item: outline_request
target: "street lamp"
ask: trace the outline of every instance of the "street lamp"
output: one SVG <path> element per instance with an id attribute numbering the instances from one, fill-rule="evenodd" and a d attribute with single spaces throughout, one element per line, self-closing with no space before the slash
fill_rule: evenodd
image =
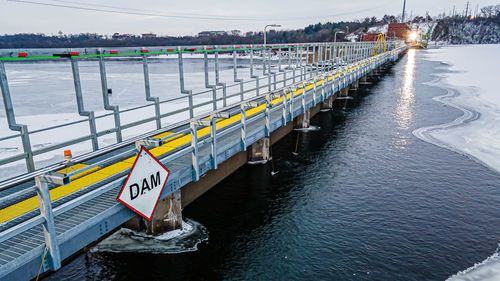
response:
<path id="1" fill-rule="evenodd" d="M 335 31 L 334 38 L 334 44 L 336 41 L 336 37 L 337 33 L 344 34 L 346 33 L 343 31 L 337 31 L 336 33 Z"/>
<path id="2" fill-rule="evenodd" d="M 269 27 L 281 27 L 281 25 L 277 24 L 268 24 L 270 25 L 266 25 L 264 28 L 264 45 L 266 45 L 266 33 L 267 31 L 265 30 Z"/>

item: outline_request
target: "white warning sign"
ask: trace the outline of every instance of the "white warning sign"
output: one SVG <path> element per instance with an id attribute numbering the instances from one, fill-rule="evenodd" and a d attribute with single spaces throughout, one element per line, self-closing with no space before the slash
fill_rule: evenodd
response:
<path id="1" fill-rule="evenodd" d="M 125 205 L 149 221 L 153 214 L 167 180 L 170 172 L 146 149 L 142 148 L 138 155 L 123 187 L 118 196 L 117 200 Z"/>

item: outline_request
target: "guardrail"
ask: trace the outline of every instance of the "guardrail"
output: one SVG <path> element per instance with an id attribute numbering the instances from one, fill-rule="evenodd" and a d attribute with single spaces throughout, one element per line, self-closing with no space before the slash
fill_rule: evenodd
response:
<path id="1" fill-rule="evenodd" d="M 50 199 L 48 184 L 66 185 L 72 175 L 98 167 L 104 167 L 134 155 L 142 145 L 149 148 L 162 146 L 166 140 L 185 134 L 190 136 L 190 143 L 157 157 L 164 164 L 190 155 L 191 160 L 183 170 L 175 171 L 169 179 L 168 184 L 162 198 L 182 187 L 181 182 L 197 181 L 201 175 L 211 169 L 216 169 L 218 164 L 240 151 L 246 150 L 247 146 L 263 136 L 270 136 L 271 132 L 282 126 L 307 110 L 387 61 L 396 59 L 407 46 L 398 44 L 388 51 L 373 57 L 367 56 L 348 64 L 341 66 L 337 60 L 316 60 L 312 57 L 305 57 L 310 61 L 301 74 L 288 78 L 294 81 L 287 85 L 287 78 L 263 85 L 269 91 L 264 94 L 245 99 L 241 95 L 238 103 L 220 108 L 213 104 L 213 110 L 142 136 L 126 141 L 113 148 L 129 146 L 135 142 L 135 146 L 99 161 L 82 169 L 64 174 L 55 174 L 53 168 L 36 173 L 36 185 L 15 193 L 6 198 L 1 198 L 0 203 L 28 191 L 36 191 L 39 199 L 40 212 L 19 223 L 10 226 L 0 232 L 0 246 L 19 236 L 42 226 L 43 243 L 30 249 L 11 254 L 16 256 L 7 264 L 0 265 L 0 278 L 31 260 L 37 261 L 44 253 L 50 257 L 43 267 L 44 271 L 59 269 L 61 260 L 79 249 L 67 247 L 67 243 L 76 235 L 88 230 L 95 223 L 96 218 L 86 220 L 78 225 L 79 229 L 59 227 L 59 236 L 56 230 L 57 218 L 73 211 L 121 187 L 129 169 L 124 170 L 111 177 L 99 181 L 85 188 L 82 193 L 75 197 L 56 205 Z M 216 120 L 230 118 L 240 113 L 240 120 L 217 130 Z M 131 217 L 129 212 L 115 220 L 113 225 L 106 226 L 106 230 L 96 235 L 103 235 Z M 107 210 L 108 216 L 119 213 L 126 208 L 112 200 Z M 198 126 L 211 128 L 209 134 L 198 136 L 197 132 Z M 168 131 L 177 128 L 174 133 L 164 137 L 152 137 L 159 133 Z M 248 108 L 259 108 L 257 112 L 247 118 L 245 113 Z M 210 146 L 208 155 L 200 155 L 199 148 Z M 218 148 L 219 141 L 232 139 L 225 147 Z M 182 51 L 179 55 L 179 68 L 182 72 Z M 181 181 L 184 170 L 190 172 L 186 179 Z M 259 122 L 263 122 L 263 131 L 260 126 L 249 128 Z M 194 101 L 186 111 L 197 106 Z M 143 57 L 144 65 L 147 66 L 147 59 Z M 86 239 L 98 239 L 93 236 Z M 236 81 L 236 86 L 243 81 Z M 113 192 L 112 199 L 117 196 Z M 268 66 L 269 74 L 272 68 Z M 60 249 L 64 244 L 65 250 Z M 290 71 L 297 71 L 292 67 Z M 6 189 L 10 186 L 0 187 Z"/>
<path id="2" fill-rule="evenodd" d="M 143 48 L 137 53 L 123 53 L 132 49 L 126 47 L 122 50 L 104 49 L 85 49 L 85 54 L 81 54 L 79 50 L 53 50 L 54 55 L 42 50 L 33 51 L 36 56 L 31 56 L 29 49 L 18 53 L 19 57 L 0 58 L 0 83 L 7 120 L 10 129 L 16 133 L 12 135 L 0 136 L 0 143 L 16 138 L 21 138 L 23 152 L 0 160 L 0 167 L 24 160 L 27 172 L 34 172 L 38 167 L 34 157 L 40 155 L 53 155 L 55 151 L 75 144 L 90 141 L 93 151 L 99 151 L 99 138 L 114 134 L 116 143 L 123 143 L 122 131 L 149 123 L 154 122 L 157 129 L 162 129 L 162 121 L 175 115 L 186 114 L 191 118 L 198 114 L 209 111 L 228 104 L 228 99 L 237 98 L 241 101 L 250 93 L 258 96 L 261 91 L 270 91 L 280 86 L 286 86 L 299 80 L 328 71 L 334 68 L 370 57 L 375 44 L 374 42 L 285 44 L 267 46 L 252 45 L 238 46 L 195 46 L 186 48 L 180 47 L 159 47 Z M 27 125 L 17 123 L 4 64 L 15 62 L 27 62 L 32 60 L 40 61 L 53 60 L 70 62 L 78 113 L 83 119 L 30 131 Z M 142 58 L 145 94 L 145 104 L 124 109 L 109 103 L 106 69 L 106 60 L 113 58 L 129 58 L 136 57 Z M 180 93 L 178 97 L 162 100 L 152 95 L 150 84 L 148 59 L 163 54 L 177 56 Z M 99 64 L 103 109 L 112 112 L 97 115 L 92 111 L 87 111 L 84 105 L 78 61 L 97 60 Z M 88 122 L 89 134 L 36 149 L 32 146 L 32 136 L 41 133 L 54 132 L 59 129 L 77 125 Z M 190 74 L 184 71 L 184 55 L 198 53 L 203 54 L 204 76 L 206 90 L 195 92 L 186 88 L 185 77 Z M 219 54 L 232 54 L 233 62 L 233 81 L 222 83 L 220 77 Z M 135 120 L 124 125 L 121 115 L 138 111 L 146 108 L 154 109 L 154 116 Z M 112 116 L 114 120 L 114 128 L 98 131 L 96 121 Z M 242 66 L 249 69 L 249 77 L 242 77 L 238 71 Z M 250 63 L 244 65 L 237 62 L 244 54 Z M 175 109 L 162 113 L 160 107 L 170 105 Z M 188 106 L 179 108 L 176 104 L 185 100 Z M 390 51 L 397 43 L 392 41 L 388 43 Z M 235 94 L 227 94 L 228 90 L 238 88 Z M 214 60 L 214 70 L 209 69 L 209 63 Z M 257 75 L 257 68 L 262 69 L 262 75 Z M 215 81 L 210 81 L 209 76 L 215 76 Z M 261 63 L 255 63 L 256 58 Z M 211 100 L 206 100 L 208 94 Z"/>

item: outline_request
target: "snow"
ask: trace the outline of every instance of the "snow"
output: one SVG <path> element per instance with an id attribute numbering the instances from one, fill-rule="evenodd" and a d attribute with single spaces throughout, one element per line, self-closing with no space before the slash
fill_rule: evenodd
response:
<path id="1" fill-rule="evenodd" d="M 447 281 L 471 281 L 475 280 L 490 281 L 495 281 L 499 280 L 500 276 L 500 257 L 497 249 L 495 253 L 483 261 L 479 263 L 477 263 L 471 267 L 454 275 L 447 279 Z"/>
<path id="2" fill-rule="evenodd" d="M 34 151 L 53 145 L 78 138 L 89 134 L 89 124 L 87 118 L 78 115 L 70 65 L 66 62 L 36 62 L 23 64 L 17 63 L 5 64 L 17 123 L 27 125 L 30 132 L 37 130 L 80 120 L 81 123 L 32 134 L 30 140 Z M 108 87 L 114 91 L 109 97 L 111 105 L 119 105 L 120 112 L 121 125 L 129 124 L 137 120 L 155 116 L 153 104 L 145 100 L 142 66 L 142 61 L 136 60 L 110 59 L 106 64 Z M 162 55 L 150 59 L 149 69 L 151 95 L 160 97 L 160 101 L 170 100 L 160 104 L 161 115 L 188 106 L 188 97 L 180 92 L 177 55 Z M 95 112 L 97 131 L 101 132 L 115 127 L 112 111 L 105 111 L 103 105 L 98 64 L 94 61 L 80 61 L 79 65 L 85 109 Z M 212 99 L 212 90 L 205 87 L 202 54 L 193 54 L 189 53 L 184 55 L 185 61 L 185 87 L 195 93 L 206 92 L 194 97 L 194 104 L 204 103 Z M 63 160 L 63 150 L 71 148 L 74 157 L 92 151 L 91 141 L 86 141 L 38 155 L 34 157 L 36 168 L 40 168 Z M 220 81 L 227 84 L 227 96 L 239 93 L 239 84 L 234 82 L 233 61 L 232 54 L 220 54 Z M 23 150 L 20 137 L 0 141 L 0 160 L 21 154 Z M 25 162 L 22 160 L 0 166 L 0 181 L 26 172 Z M 155 121 L 121 131 L 125 140 L 156 129 Z M 238 57 L 238 77 L 248 81 L 250 77 L 248 54 Z M 0 138 L 18 134 L 9 129 L 2 105 L 0 111 Z M 162 118 L 162 127 L 188 118 L 188 111 Z M 104 147 L 116 143 L 115 133 L 98 137 L 99 147 Z M 254 73 L 262 78 L 262 59 L 255 55 Z M 209 54 L 210 84 L 215 83 L 213 54 Z M 212 103 L 195 109 L 195 116 L 212 110 Z M 240 100 L 240 95 L 227 99 L 227 104 L 234 104 Z M 151 106 L 125 112 L 122 111 L 147 104 Z M 255 87 L 255 83 L 244 84 L 244 90 Z M 250 91 L 244 94 L 244 98 L 249 98 L 257 93 Z M 222 98 L 222 89 L 217 89 L 217 97 Z M 278 62 L 272 57 L 274 70 Z M 282 79 L 282 74 L 277 74 L 277 80 Z M 282 63 L 283 68 L 287 67 L 285 59 Z M 218 108 L 222 107 L 222 101 L 218 101 Z M 267 79 L 260 81 L 267 83 Z M 106 114 L 111 116 L 101 117 Z"/>
<path id="3" fill-rule="evenodd" d="M 500 62 L 500 45 L 468 45 L 437 48 L 428 50 L 426 58 L 430 60 L 446 63 L 448 72 L 439 75 L 438 79 L 428 84 L 447 89 L 447 94 L 434 99 L 438 101 L 461 110 L 463 115 L 450 123 L 417 129 L 412 133 L 423 140 L 468 156 L 500 173 L 500 92 L 497 85 L 498 75 L 498 66 Z M 500 264 L 498 252 L 483 262 L 450 278 L 450 280 L 500 280 Z"/>
<path id="4" fill-rule="evenodd" d="M 433 38 L 439 41 L 446 41 L 452 44 L 498 44 L 500 41 L 500 25 L 493 20 L 489 21 L 483 20 L 478 21 L 456 22 L 445 21 L 439 22 L 434 31 Z"/>
<path id="5" fill-rule="evenodd" d="M 388 24 L 386 24 L 384 25 L 374 26 L 369 28 L 367 32 L 368 33 L 382 33 L 387 34 L 388 26 Z"/>
<path id="6" fill-rule="evenodd" d="M 472 46 L 449 47 L 428 50 L 427 59 L 444 62 L 449 65 L 450 72 L 440 75 L 440 80 L 432 82 L 433 85 L 447 89 L 449 93 L 435 99 L 462 110 L 465 115 L 450 123 L 416 130 L 414 133 L 425 140 L 430 141 L 470 156 L 500 173 L 500 127 L 498 123 L 500 119 L 500 95 L 496 82 L 498 78 L 497 68 L 500 61 L 500 45 L 470 45 Z"/>

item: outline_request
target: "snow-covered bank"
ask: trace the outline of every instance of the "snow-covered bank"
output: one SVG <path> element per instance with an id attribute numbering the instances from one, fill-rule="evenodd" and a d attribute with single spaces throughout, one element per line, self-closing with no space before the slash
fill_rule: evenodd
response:
<path id="1" fill-rule="evenodd" d="M 441 146 L 466 155 L 500 173 L 500 92 L 496 83 L 498 79 L 498 66 L 500 62 L 500 45 L 469 45 L 463 46 L 446 47 L 428 50 L 426 58 L 430 60 L 446 63 L 448 72 L 439 75 L 437 79 L 429 84 L 448 90 L 447 94 L 433 99 L 463 111 L 463 115 L 450 123 L 422 128 L 415 130 L 414 135 L 425 141 Z M 463 271 L 452 276 L 449 280 L 500 280 L 500 263 L 497 250 L 494 255 Z"/>
<path id="2" fill-rule="evenodd" d="M 418 129 L 413 134 L 425 140 L 470 156 L 500 173 L 500 94 L 495 81 L 498 77 L 497 67 L 500 62 L 500 45 L 471 45 L 469 46 L 447 47 L 428 50 L 426 59 L 443 62 L 449 65 L 449 72 L 440 75 L 440 79 L 429 84 L 449 90 L 447 95 L 435 98 L 436 100 L 463 110 L 465 115 L 447 124 Z"/>

